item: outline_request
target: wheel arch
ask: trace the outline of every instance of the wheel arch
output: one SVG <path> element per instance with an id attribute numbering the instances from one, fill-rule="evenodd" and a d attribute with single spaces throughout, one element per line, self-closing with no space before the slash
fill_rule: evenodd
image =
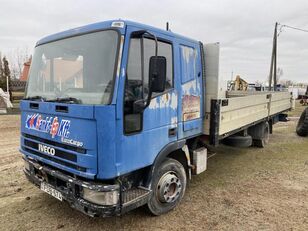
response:
<path id="1" fill-rule="evenodd" d="M 189 162 L 187 158 L 189 158 L 189 153 L 188 156 L 187 156 L 184 150 L 182 150 L 186 143 L 186 139 L 182 139 L 168 144 L 159 152 L 150 168 L 145 181 L 145 185 L 147 188 L 151 188 L 151 183 L 153 176 L 154 172 L 159 165 L 167 158 L 171 158 L 176 160 L 180 162 L 183 166 L 187 174 L 188 170 Z"/>

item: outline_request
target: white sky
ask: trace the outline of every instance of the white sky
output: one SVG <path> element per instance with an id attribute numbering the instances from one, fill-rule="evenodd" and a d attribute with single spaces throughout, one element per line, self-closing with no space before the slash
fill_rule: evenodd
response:
<path id="1" fill-rule="evenodd" d="M 269 72 L 274 24 L 277 21 L 283 24 L 308 29 L 308 0 L 294 0 L 290 1 L 282 0 L 253 0 L 218 0 L 214 1 L 206 0 L 187 1 L 181 0 L 164 0 L 148 1 L 134 0 L 128 1 L 108 0 L 55 0 L 51 1 L 41 0 L 30 0 L 26 1 L 18 0 L 0 0 L 0 51 L 5 54 L 17 48 L 27 47 L 31 52 L 37 40 L 49 34 L 95 22 L 118 18 L 127 19 L 159 27 L 165 29 L 165 23 L 169 20 L 171 31 L 205 42 L 221 42 L 221 57 L 220 74 L 225 79 L 230 79 L 232 71 L 251 82 L 258 80 L 265 81 Z M 279 37 L 278 44 L 278 66 L 283 69 L 282 79 L 290 79 L 297 82 L 308 82 L 308 34 L 285 28 Z"/>

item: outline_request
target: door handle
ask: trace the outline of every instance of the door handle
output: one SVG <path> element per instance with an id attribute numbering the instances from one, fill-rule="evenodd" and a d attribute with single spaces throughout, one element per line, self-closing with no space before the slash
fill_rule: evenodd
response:
<path id="1" fill-rule="evenodd" d="M 177 132 L 177 128 L 176 127 L 174 128 L 170 128 L 168 131 L 169 138 L 170 137 L 176 136 Z"/>

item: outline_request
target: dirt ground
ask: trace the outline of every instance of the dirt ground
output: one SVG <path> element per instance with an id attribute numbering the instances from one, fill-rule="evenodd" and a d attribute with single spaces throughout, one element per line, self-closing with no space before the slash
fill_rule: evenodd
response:
<path id="1" fill-rule="evenodd" d="M 215 150 L 217 154 L 208 160 L 208 170 L 200 175 L 193 177 L 182 203 L 174 211 L 159 217 L 150 216 L 142 207 L 121 217 L 105 218 L 90 218 L 70 208 L 67 203 L 62 203 L 41 191 L 27 182 L 22 172 L 23 163 L 18 151 L 19 143 L 19 115 L 0 116 L 0 230 L 308 230 L 308 138 L 299 137 L 295 134 L 296 118 L 288 122 L 275 125 L 274 132 L 270 139 L 270 143 L 265 149 L 251 148 L 244 149 L 221 146 Z M 301 107 L 291 114 L 296 117 L 303 108 Z"/>

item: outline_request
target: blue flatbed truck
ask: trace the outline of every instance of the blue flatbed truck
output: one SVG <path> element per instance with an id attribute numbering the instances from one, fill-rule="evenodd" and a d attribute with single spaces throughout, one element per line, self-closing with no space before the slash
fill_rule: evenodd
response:
<path id="1" fill-rule="evenodd" d="M 90 216 L 108 216 L 119 215 L 145 204 L 153 215 L 159 215 L 167 212 L 176 207 L 183 197 L 189 180 L 192 174 L 198 174 L 206 170 L 207 158 L 207 145 L 218 145 L 221 141 L 229 138 L 231 142 L 248 146 L 255 144 L 262 147 L 268 142 L 268 134 L 272 132 L 272 125 L 278 121 L 279 114 L 291 108 L 291 98 L 288 92 L 270 92 L 243 95 L 222 91 L 219 85 L 219 44 L 211 44 L 205 45 L 201 42 L 178 35 L 172 32 L 125 20 L 114 20 L 89 25 L 58 33 L 41 39 L 36 45 L 24 99 L 21 103 L 21 140 L 20 151 L 25 162 L 24 171 L 28 179 L 42 190 L 61 201 L 66 201 L 74 208 Z"/>

